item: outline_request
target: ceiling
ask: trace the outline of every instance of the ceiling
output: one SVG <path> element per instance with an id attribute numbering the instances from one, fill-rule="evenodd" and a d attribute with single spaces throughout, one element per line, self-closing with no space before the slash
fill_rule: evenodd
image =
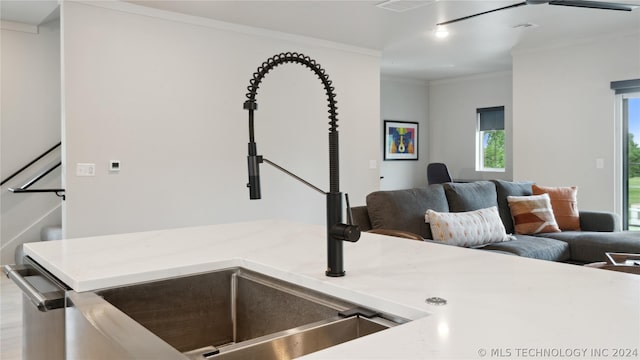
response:
<path id="1" fill-rule="evenodd" d="M 393 5 L 421 5 L 414 9 L 402 12 L 391 11 L 377 6 L 384 0 L 332 1 L 274 1 L 264 0 L 260 1 L 129 0 L 135 4 L 228 22 L 296 34 L 378 50 L 382 53 L 382 74 L 425 80 L 432 80 L 511 70 L 511 52 L 554 46 L 562 46 L 595 38 L 609 37 L 640 31 L 640 8 L 630 12 L 589 9 L 542 4 L 522 6 L 477 17 L 464 21 L 448 25 L 449 36 L 444 39 L 435 38 L 436 23 L 521 2 L 517 0 L 431 0 L 401 1 Z M 3 19 L 22 22 L 37 21 L 58 1 L 15 1 L 1 0 L 1 15 Z M 640 5 L 640 0 L 613 0 L 619 2 Z"/>
<path id="2" fill-rule="evenodd" d="M 38 25 L 48 20 L 49 15 L 53 13 L 58 6 L 58 0 L 34 0 L 30 1 L 24 0 L 0 0 L 0 19 L 3 20 L 17 22 L 32 25 Z"/>

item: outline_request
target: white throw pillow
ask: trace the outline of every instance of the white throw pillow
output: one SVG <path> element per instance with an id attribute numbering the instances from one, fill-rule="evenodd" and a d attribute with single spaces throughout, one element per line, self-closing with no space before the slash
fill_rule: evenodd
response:
<path id="1" fill-rule="evenodd" d="M 472 247 L 492 243 L 513 240 L 512 236 L 508 235 L 499 215 L 497 207 L 493 207 L 466 212 L 448 213 L 437 212 L 430 209 L 425 213 L 425 221 L 430 224 L 433 239 L 457 246 Z"/>

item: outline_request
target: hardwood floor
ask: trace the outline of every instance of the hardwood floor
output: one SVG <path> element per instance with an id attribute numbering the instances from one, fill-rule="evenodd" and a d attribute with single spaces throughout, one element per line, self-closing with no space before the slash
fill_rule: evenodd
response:
<path id="1" fill-rule="evenodd" d="M 22 340 L 22 295 L 20 289 L 9 279 L 1 272 L 0 289 L 0 359 L 7 360 L 20 360 L 22 356 L 22 350 L 21 346 Z"/>

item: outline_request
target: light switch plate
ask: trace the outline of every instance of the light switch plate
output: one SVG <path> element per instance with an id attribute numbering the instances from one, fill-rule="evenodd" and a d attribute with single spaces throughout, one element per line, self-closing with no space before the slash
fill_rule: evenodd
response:
<path id="1" fill-rule="evenodd" d="M 94 176 L 95 176 L 96 169 L 94 163 L 77 163 L 76 170 L 76 175 L 81 177 Z"/>

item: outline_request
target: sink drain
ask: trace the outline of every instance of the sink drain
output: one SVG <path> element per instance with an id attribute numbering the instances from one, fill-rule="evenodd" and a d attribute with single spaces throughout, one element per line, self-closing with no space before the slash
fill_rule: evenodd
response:
<path id="1" fill-rule="evenodd" d="M 432 305 L 440 306 L 445 305 L 447 304 L 447 300 L 443 298 L 437 297 L 430 297 L 425 300 L 426 303 Z"/>

